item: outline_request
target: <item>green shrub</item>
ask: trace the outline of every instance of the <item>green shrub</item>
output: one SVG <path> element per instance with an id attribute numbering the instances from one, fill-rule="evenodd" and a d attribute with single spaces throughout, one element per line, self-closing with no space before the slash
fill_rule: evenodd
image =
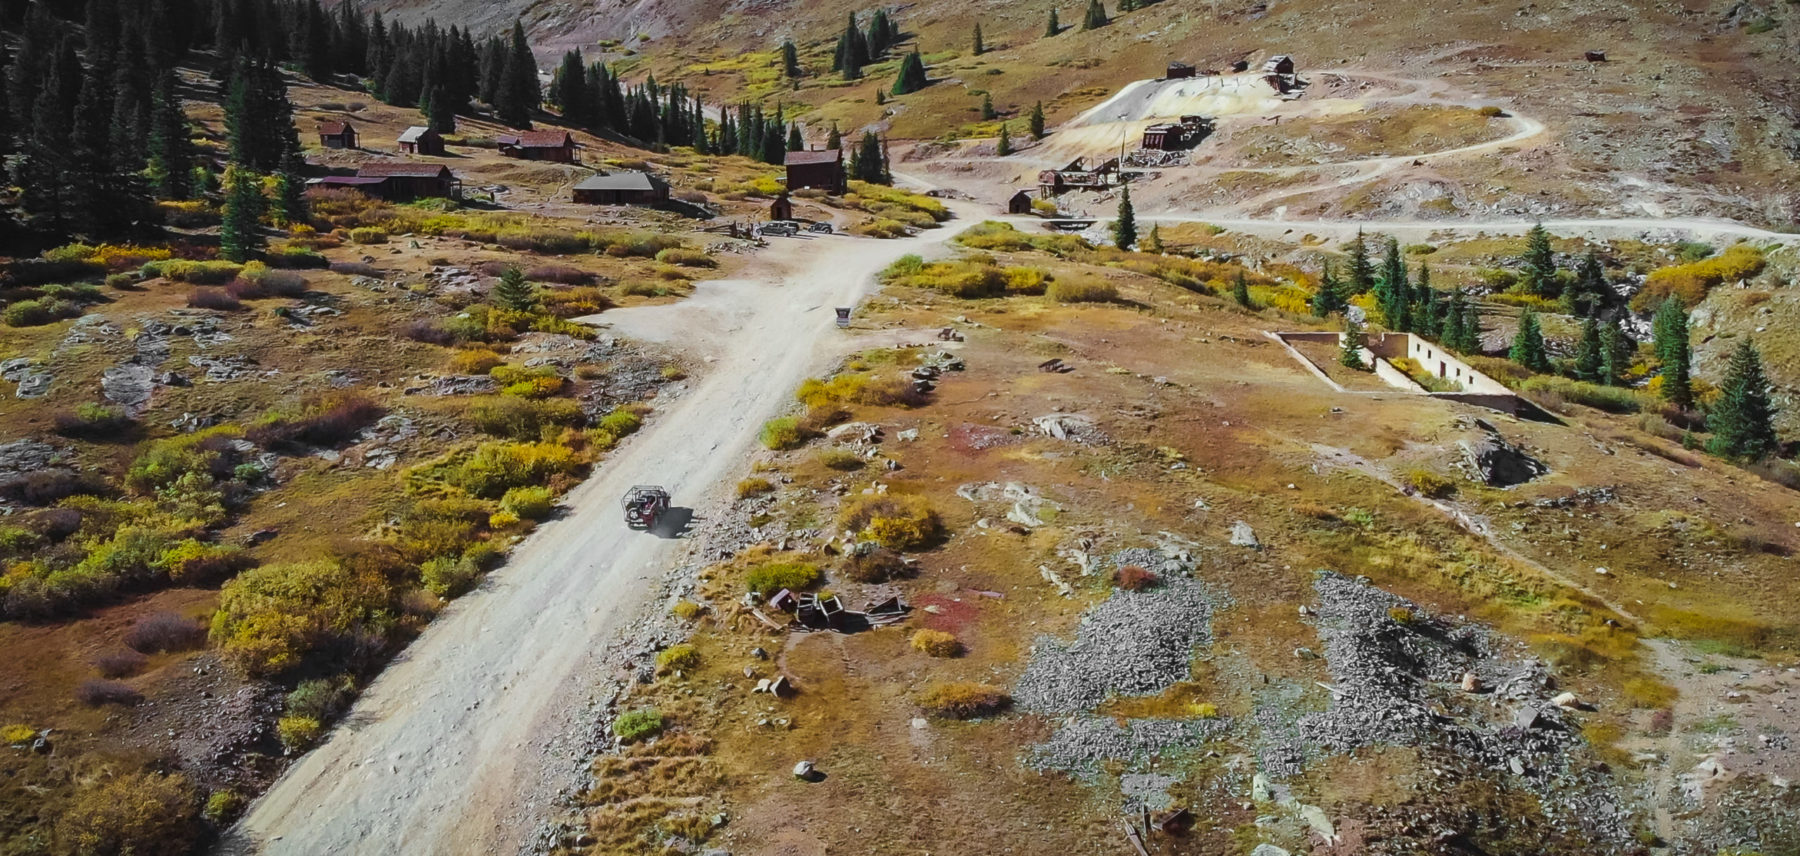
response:
<path id="1" fill-rule="evenodd" d="M 311 718 L 320 722 L 326 722 L 335 718 L 349 705 L 355 683 L 347 676 L 336 679 L 313 679 L 302 681 L 286 696 L 284 711 L 287 715 Z"/>
<path id="2" fill-rule="evenodd" d="M 578 473 L 584 466 L 572 449 L 555 443 L 519 443 L 503 441 L 489 441 L 481 444 L 471 451 L 456 454 L 414 470 L 414 476 L 430 479 L 434 478 L 463 489 L 473 496 L 485 499 L 498 499 L 510 488 L 544 483 L 553 475 Z"/>
<path id="3" fill-rule="evenodd" d="M 50 307 L 37 300 L 20 300 L 7 305 L 4 310 L 0 310 L 0 321 L 11 327 L 32 327 L 51 323 L 58 319 Z"/>
<path id="4" fill-rule="evenodd" d="M 400 571 L 372 556 L 356 557 L 353 562 L 324 560 L 268 565 L 245 571 L 224 585 L 211 627 L 211 638 L 229 664 L 251 677 L 273 675 L 301 665 L 307 655 L 325 646 L 346 642 L 392 621 L 398 597 L 389 580 Z"/>
<path id="5" fill-rule="evenodd" d="M 698 650 L 690 644 L 681 643 L 670 646 L 658 653 L 656 661 L 660 672 L 667 673 L 678 671 L 690 671 L 699 666 L 701 658 Z"/>
<path id="6" fill-rule="evenodd" d="M 771 596 L 783 589 L 801 591 L 817 585 L 822 580 L 822 573 L 816 565 L 802 562 L 770 562 L 751 568 L 745 575 L 746 589 L 765 597 Z"/>
<path id="7" fill-rule="evenodd" d="M 554 509 L 555 498 L 549 487 L 535 486 L 524 486 L 509 489 L 501 500 L 501 507 L 522 519 L 538 521 L 548 517 Z"/>
<path id="8" fill-rule="evenodd" d="M 1406 474 L 1406 482 L 1421 495 L 1432 498 L 1445 498 L 1455 493 L 1455 484 L 1449 479 L 1427 469 L 1415 468 Z"/>
<path id="9" fill-rule="evenodd" d="M 565 398 L 533 399 L 512 395 L 478 397 L 469 403 L 467 414 L 478 429 L 492 436 L 518 440 L 543 439 L 564 428 L 578 427 L 587 419 L 579 401 Z"/>
<path id="10" fill-rule="evenodd" d="M 805 437 L 799 426 L 799 419 L 795 417 L 780 417 L 766 422 L 759 433 L 759 441 L 768 449 L 782 451 L 799 448 L 805 441 Z"/>
<path id="11" fill-rule="evenodd" d="M 658 262 L 686 267 L 707 268 L 717 267 L 717 260 L 703 252 L 681 248 L 670 248 L 659 251 L 655 257 Z"/>
<path id="12" fill-rule="evenodd" d="M 840 449 L 828 449 L 819 453 L 817 459 L 822 465 L 830 469 L 847 472 L 861 469 L 864 465 L 864 460 L 857 454 L 848 450 Z"/>
<path id="13" fill-rule="evenodd" d="M 435 595 L 445 598 L 454 598 L 472 589 L 481 576 L 482 570 L 477 563 L 464 556 L 439 556 L 424 561 L 420 567 L 421 582 L 426 590 Z"/>
<path id="14" fill-rule="evenodd" d="M 1520 380 L 1516 388 L 1551 409 L 1556 409 L 1555 405 L 1566 401 L 1613 413 L 1634 413 L 1643 409 L 1644 401 L 1642 394 L 1629 388 L 1606 386 L 1549 375 L 1537 375 Z"/>
<path id="15" fill-rule="evenodd" d="M 388 233 L 383 229 L 372 227 L 358 227 L 350 230 L 349 236 L 352 243 L 363 245 L 373 245 L 386 243 L 389 237 Z"/>
<path id="16" fill-rule="evenodd" d="M 612 434 L 620 439 L 636 432 L 642 425 L 642 419 L 637 413 L 625 408 L 617 408 L 601 418 L 597 427 Z"/>
<path id="17" fill-rule="evenodd" d="M 202 816 L 214 826 L 224 827 L 236 818 L 245 804 L 245 798 L 233 789 L 224 789 L 212 792 L 206 800 Z"/>
<path id="18" fill-rule="evenodd" d="M 222 285 L 236 278 L 242 269 L 241 265 L 227 261 L 203 261 L 173 259 L 146 263 L 140 271 L 147 278 L 165 278 L 171 281 L 199 285 Z"/>
<path id="19" fill-rule="evenodd" d="M 630 743 L 654 737 L 661 733 L 665 726 L 662 714 L 654 708 L 629 711 L 622 714 L 613 722 L 612 731 L 623 742 Z"/>

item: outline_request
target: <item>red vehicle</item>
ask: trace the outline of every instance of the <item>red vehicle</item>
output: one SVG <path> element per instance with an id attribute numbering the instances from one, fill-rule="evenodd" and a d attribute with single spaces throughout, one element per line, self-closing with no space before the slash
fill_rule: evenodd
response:
<path id="1" fill-rule="evenodd" d="M 671 505 L 669 493 L 663 487 L 650 485 L 640 485 L 632 487 L 622 501 L 627 525 L 634 530 L 646 530 L 654 528 L 662 515 L 668 511 Z"/>

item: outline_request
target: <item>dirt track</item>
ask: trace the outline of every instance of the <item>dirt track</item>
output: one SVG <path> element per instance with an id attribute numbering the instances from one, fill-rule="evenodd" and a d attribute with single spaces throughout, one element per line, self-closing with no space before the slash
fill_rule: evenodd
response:
<path id="1" fill-rule="evenodd" d="M 889 242 L 843 237 L 776 239 L 738 279 L 703 283 L 693 298 L 678 305 L 616 311 L 591 319 L 625 336 L 699 346 L 712 366 L 686 395 L 664 405 L 643 432 L 624 445 L 567 499 L 567 514 L 537 531 L 477 591 L 457 601 L 367 689 L 343 724 L 257 801 L 223 848 L 228 853 L 304 854 L 367 853 L 497 854 L 521 850 L 572 765 L 566 753 L 551 751 L 555 737 L 572 732 L 588 690 L 602 677 L 597 655 L 650 596 L 654 580 L 673 565 L 683 542 L 627 530 L 616 501 L 632 483 L 660 483 L 672 489 L 677 505 L 707 509 L 739 469 L 763 421 L 777 414 L 800 381 L 848 343 L 834 327 L 833 306 L 853 305 L 873 290 L 875 273 L 903 253 L 930 253 L 980 214 L 964 209 L 961 220 L 914 238 Z"/>

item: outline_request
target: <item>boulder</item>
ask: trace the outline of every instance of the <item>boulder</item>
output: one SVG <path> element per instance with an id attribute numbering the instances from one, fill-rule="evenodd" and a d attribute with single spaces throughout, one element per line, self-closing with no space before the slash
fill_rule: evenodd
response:
<path id="1" fill-rule="evenodd" d="M 1484 421 L 1477 420 L 1476 425 L 1484 431 L 1478 440 L 1460 442 L 1464 463 L 1473 478 L 1493 487 L 1510 487 L 1531 481 L 1549 472 L 1547 465 L 1506 441 L 1495 428 Z"/>
<path id="2" fill-rule="evenodd" d="M 1233 524 L 1230 536 L 1230 544 L 1234 546 L 1246 547 L 1252 549 L 1259 549 L 1261 545 L 1256 537 L 1252 528 L 1247 522 L 1239 520 Z"/>

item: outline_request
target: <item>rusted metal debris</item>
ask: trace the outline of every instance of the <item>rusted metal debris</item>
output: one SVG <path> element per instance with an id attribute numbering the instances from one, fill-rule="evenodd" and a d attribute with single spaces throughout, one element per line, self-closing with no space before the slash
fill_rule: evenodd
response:
<path id="1" fill-rule="evenodd" d="M 770 605 L 792 614 L 793 618 L 789 626 L 796 629 L 811 631 L 828 630 L 841 633 L 854 633 L 894 624 L 904 619 L 911 607 L 897 596 L 865 606 L 862 611 L 848 610 L 837 595 L 822 598 L 810 593 L 795 594 L 784 588 L 769 600 Z"/>
<path id="2" fill-rule="evenodd" d="M 1074 367 L 1067 364 L 1059 358 L 1054 358 L 1038 364 L 1038 371 L 1048 373 L 1069 373 L 1074 371 Z"/>

